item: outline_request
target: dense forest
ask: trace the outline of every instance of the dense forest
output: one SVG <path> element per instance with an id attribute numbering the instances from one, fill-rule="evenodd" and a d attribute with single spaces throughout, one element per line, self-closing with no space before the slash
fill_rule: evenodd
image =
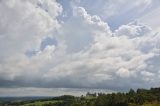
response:
<path id="1" fill-rule="evenodd" d="M 58 97 L 50 98 L 46 99 L 34 100 L 27 101 L 7 102 L 1 102 L 0 106 L 160 106 L 160 88 L 152 88 L 148 90 L 146 89 L 138 89 L 135 91 L 132 89 L 128 90 L 130 91 L 126 93 L 119 93 L 121 92 L 108 94 L 101 93 L 97 93 L 99 94 L 93 93 L 93 94 L 88 92 L 86 95 L 87 96 L 75 97 L 70 95 L 66 95 Z"/>

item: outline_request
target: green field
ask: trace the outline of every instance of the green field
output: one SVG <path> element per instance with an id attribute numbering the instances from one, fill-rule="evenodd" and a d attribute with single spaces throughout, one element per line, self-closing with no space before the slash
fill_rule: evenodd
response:
<path id="1" fill-rule="evenodd" d="M 131 106 L 160 106 L 160 102 L 154 102 L 150 103 L 145 103 L 142 105 L 130 104 L 128 105 Z"/>
<path id="2" fill-rule="evenodd" d="M 36 101 L 32 103 L 28 103 L 20 106 L 33 106 L 33 105 L 37 106 L 41 106 L 45 104 L 52 104 L 61 103 L 63 101 L 58 100 L 60 101 L 52 100 L 50 101 Z"/>
<path id="3" fill-rule="evenodd" d="M 42 101 L 44 102 L 40 101 L 36 101 L 32 103 L 28 103 L 24 105 L 20 105 L 23 106 L 42 106 L 46 104 L 52 104 L 61 103 L 64 101 L 57 101 L 54 100 L 50 101 Z M 131 104 L 128 106 L 160 106 L 160 103 L 158 102 L 155 102 L 151 103 L 146 103 L 142 105 Z M 91 97 L 87 97 L 86 96 L 85 101 L 94 99 L 96 98 Z M 82 101 L 81 100 L 81 102 L 82 102 Z"/>
<path id="4" fill-rule="evenodd" d="M 160 103 L 155 102 L 153 103 L 147 103 L 141 106 L 160 106 Z"/>

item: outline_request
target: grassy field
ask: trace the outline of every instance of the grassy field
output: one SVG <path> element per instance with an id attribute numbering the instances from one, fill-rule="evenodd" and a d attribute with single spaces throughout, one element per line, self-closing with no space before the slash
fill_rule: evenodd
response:
<path id="1" fill-rule="evenodd" d="M 51 104 L 49 103 L 53 104 L 65 102 L 62 100 L 52 100 L 48 101 L 36 101 L 32 103 L 28 103 L 20 106 L 41 106 L 45 104 Z M 88 96 L 84 98 L 84 100 L 77 101 L 77 102 L 81 102 L 82 103 L 87 101 L 96 99 L 96 97 L 94 97 Z"/>
<path id="2" fill-rule="evenodd" d="M 155 102 L 153 103 L 147 103 L 141 106 L 160 106 L 160 103 Z"/>
<path id="3" fill-rule="evenodd" d="M 38 101 L 31 103 L 30 103 L 23 105 L 20 106 L 31 106 L 33 105 L 38 106 L 43 106 L 41 105 L 52 103 L 52 104 L 55 103 L 59 103 L 63 101 L 58 101 L 52 100 L 54 101 L 46 101 L 40 102 L 42 101 Z M 154 102 L 152 103 L 146 103 L 143 105 L 141 106 L 160 106 L 160 103 Z M 136 106 L 138 105 L 132 104 L 128 105 L 131 106 Z M 86 98 L 89 99 L 94 99 L 92 98 Z"/>
<path id="4" fill-rule="evenodd" d="M 28 103 L 24 105 L 20 105 L 23 106 L 32 106 L 30 105 L 42 106 L 42 105 L 52 103 L 52 104 L 55 103 L 59 103 L 63 101 L 58 101 L 54 100 L 52 101 L 36 101 L 32 103 Z"/>
<path id="5" fill-rule="evenodd" d="M 141 106 L 160 106 L 160 103 L 158 102 L 153 102 L 151 103 L 146 103 Z M 133 104 L 129 104 L 129 106 L 137 106 L 139 105 Z"/>

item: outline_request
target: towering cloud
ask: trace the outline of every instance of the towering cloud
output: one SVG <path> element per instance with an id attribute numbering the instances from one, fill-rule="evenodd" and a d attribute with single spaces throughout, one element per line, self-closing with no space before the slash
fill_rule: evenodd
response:
<path id="1" fill-rule="evenodd" d="M 63 7 L 55 0 L 0 0 L 0 51 L 0 87 L 10 88 L 15 87 L 60 88 L 101 88 L 117 90 L 123 90 L 131 88 L 158 86 L 160 78 L 160 48 L 159 44 L 160 39 L 160 35 L 153 30 L 148 26 L 137 21 L 134 21 L 124 25 L 119 26 L 115 31 L 111 30 L 110 26 L 97 15 L 92 15 L 87 12 L 84 7 L 72 6 L 72 15 L 65 20 L 62 13 Z M 141 4 L 149 5 L 151 2 L 148 0 L 144 0 L 146 1 L 141 3 L 137 2 L 137 5 Z"/>

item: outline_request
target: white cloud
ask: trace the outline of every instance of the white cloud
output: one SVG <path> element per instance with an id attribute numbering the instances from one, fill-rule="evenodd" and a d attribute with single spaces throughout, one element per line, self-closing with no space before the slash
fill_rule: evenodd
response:
<path id="1" fill-rule="evenodd" d="M 68 51 L 71 52 L 75 52 L 79 51 L 83 49 L 93 41 L 93 38 L 96 32 L 97 34 L 102 33 L 103 33 L 110 36 L 111 34 L 110 28 L 109 28 L 108 24 L 104 22 L 97 16 L 92 16 L 87 13 L 84 8 L 80 7 L 75 7 L 73 11 L 74 11 L 74 16 L 72 17 L 66 22 L 62 25 L 61 33 L 60 35 L 60 39 L 63 39 L 64 42 L 67 46 Z"/>
<path id="2" fill-rule="evenodd" d="M 124 36 L 122 35 L 127 36 L 130 38 L 138 37 L 143 36 L 145 35 L 146 37 L 149 33 L 150 35 L 151 30 L 152 29 L 148 27 L 148 26 L 140 24 L 136 21 L 135 22 L 129 23 L 130 24 L 120 26 L 115 32 L 115 35 L 118 36 Z"/>
<path id="3" fill-rule="evenodd" d="M 130 17 L 126 15 L 132 15 L 127 13 L 134 12 L 133 14 L 134 16 L 136 12 L 136 15 L 139 15 L 143 13 L 147 8 L 150 8 L 155 1 L 156 0 L 136 0 L 132 1 L 124 0 L 104 0 L 94 1 L 94 2 L 91 0 L 80 0 L 79 2 L 71 0 L 76 4 L 74 5 L 84 6 L 89 13 L 94 14 L 95 14 L 95 13 L 101 17 L 101 18 L 105 19 L 109 20 L 108 19 L 113 17 L 115 16 L 119 16 L 119 18 L 123 18 L 120 16 L 124 15 L 122 16 Z M 135 11 L 136 10 L 138 11 Z"/>
<path id="4" fill-rule="evenodd" d="M 129 70 L 124 68 L 120 68 L 117 72 L 117 76 L 118 75 L 121 77 L 129 77 L 130 75 L 130 71 Z"/>
<path id="5" fill-rule="evenodd" d="M 148 68 L 147 60 L 154 58 L 154 53 L 153 51 L 154 47 L 150 47 L 148 48 L 144 47 L 148 41 L 154 43 L 156 39 L 152 36 L 158 37 L 159 36 L 152 33 L 150 28 L 142 24 L 136 23 L 131 23 L 124 26 L 129 26 L 123 29 L 123 34 L 120 32 L 123 26 L 118 29 L 113 33 L 107 28 L 109 30 L 99 30 L 99 28 L 94 29 L 93 25 L 101 28 L 98 23 L 92 24 L 91 17 L 83 8 L 78 8 L 80 9 L 72 19 L 72 23 L 70 23 L 68 27 L 64 27 L 66 31 L 71 31 L 73 35 L 70 35 L 73 37 L 77 35 L 77 31 L 74 34 L 76 28 L 80 28 L 78 30 L 82 30 L 85 36 L 82 35 L 83 39 L 87 39 L 84 37 L 89 36 L 87 31 L 84 29 L 89 24 L 90 31 L 95 33 L 91 33 L 92 39 L 89 45 L 83 45 L 87 48 L 82 48 L 78 51 L 73 53 L 68 53 L 64 55 L 65 59 L 61 63 L 56 66 L 52 68 L 44 75 L 44 79 L 48 80 L 53 85 L 58 82 L 62 82 L 55 85 L 61 87 L 66 86 L 66 87 L 70 86 L 75 87 L 87 87 L 92 88 L 101 87 L 105 88 L 109 87 L 116 88 L 120 88 L 124 89 L 122 85 L 126 84 L 130 87 L 149 87 L 143 82 L 145 78 L 149 77 L 141 73 Z M 65 39 L 65 36 L 63 40 L 67 40 L 71 43 L 76 47 L 79 39 L 75 40 L 71 39 Z M 121 85 L 112 85 L 119 80 Z M 78 26 L 71 30 L 70 27 L 73 28 L 72 26 L 76 23 Z M 129 29 L 135 29 L 132 30 L 133 34 L 126 32 L 131 30 Z M 75 22 L 79 22 L 84 24 L 83 27 L 78 23 Z M 65 43 L 68 49 L 71 45 Z M 76 48 L 70 48 L 71 51 Z M 145 53 L 144 48 L 147 49 Z M 157 83 L 157 82 L 151 84 L 153 85 Z M 102 21 L 104 24 L 106 23 Z M 126 79 L 128 80 L 123 80 Z M 151 79 L 153 78 L 148 78 Z"/>
<path id="6" fill-rule="evenodd" d="M 0 3 L 0 47 L 1 51 L 0 55 L 1 61 L 0 60 L 1 68 L 0 72 L 3 77 L 5 77 L 10 76 L 12 80 L 13 79 L 15 75 L 16 76 L 20 74 L 21 71 L 25 70 L 27 64 L 28 64 L 29 60 L 26 58 L 25 53 L 28 50 L 36 49 L 35 50 L 39 49 L 41 41 L 48 36 L 55 30 L 60 26 L 55 18 L 56 18 L 61 10 L 61 8 L 58 3 L 55 2 L 57 1 L 52 1 L 51 6 L 54 10 L 55 14 L 50 15 L 45 11 L 37 5 L 38 1 L 34 0 L 35 2 L 27 0 L 23 1 L 19 0 L 1 0 Z"/>
<path id="7" fill-rule="evenodd" d="M 37 6 L 28 1 L 23 1 L 17 0 L 19 1 L 12 0 L 12 7 L 9 0 L 2 0 L 0 5 L 1 11 L 0 17 L 1 17 L 0 25 L 1 39 L 0 49 L 5 51 L 2 51 L 1 54 L 1 58 L 5 58 L 5 55 L 10 55 L 7 53 L 13 53 L 13 54 L 21 52 L 25 52 L 26 50 L 32 48 L 32 49 L 36 48 L 35 49 L 39 48 L 39 44 L 40 44 L 42 39 L 43 39 L 50 34 L 48 33 L 53 29 L 57 28 L 59 26 L 57 21 L 52 19 L 52 17 L 42 9 L 38 8 L 35 7 Z M 54 18 L 57 16 L 53 17 Z"/>
<path id="8" fill-rule="evenodd" d="M 128 88 L 149 87 L 159 84 L 159 77 L 156 77 L 159 70 L 159 60 L 160 56 L 158 51 L 159 49 L 159 41 L 160 39 L 159 34 L 154 34 L 154 31 L 149 27 L 138 22 L 132 22 L 126 25 L 121 26 L 115 31 L 113 33 L 107 23 L 102 20 L 98 15 L 91 15 L 82 7 L 73 7 L 73 16 L 69 19 L 60 24 L 57 19 L 62 10 L 62 6 L 55 1 L 48 0 L 40 2 L 36 0 L 32 1 L 27 0 L 23 1 L 17 0 L 8 1 L 2 0 L 0 3 L 0 49 L 2 50 L 0 53 L 0 87 L 40 87 L 85 88 L 96 88 L 119 89 L 123 90 Z M 48 45 L 42 51 L 40 48 L 42 41 L 49 36 L 55 38 L 58 44 L 54 45 Z M 24 54 L 29 50 L 36 50 L 35 54 L 29 58 Z M 151 82 L 145 83 L 146 80 Z M 139 5 L 138 3 L 133 5 Z"/>

